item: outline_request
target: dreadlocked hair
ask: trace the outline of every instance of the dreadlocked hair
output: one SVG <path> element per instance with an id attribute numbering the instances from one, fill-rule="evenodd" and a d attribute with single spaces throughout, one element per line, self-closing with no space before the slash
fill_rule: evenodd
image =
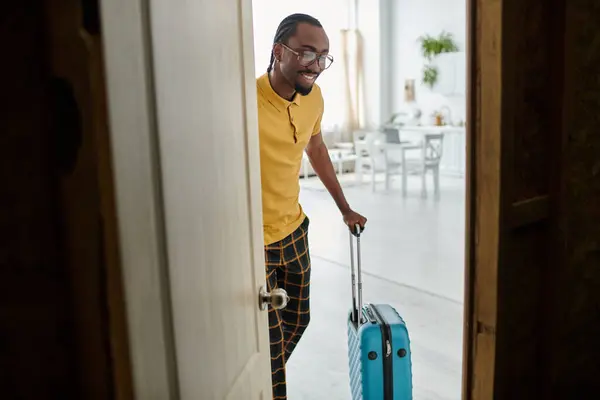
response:
<path id="1" fill-rule="evenodd" d="M 306 14 L 296 13 L 284 18 L 279 25 L 273 41 L 273 45 L 278 43 L 287 44 L 287 42 L 296 32 L 298 24 L 302 23 L 306 23 L 317 27 L 322 28 L 322 24 L 315 18 Z M 267 72 L 271 72 L 275 59 L 274 52 L 272 48 L 268 69 Z"/>

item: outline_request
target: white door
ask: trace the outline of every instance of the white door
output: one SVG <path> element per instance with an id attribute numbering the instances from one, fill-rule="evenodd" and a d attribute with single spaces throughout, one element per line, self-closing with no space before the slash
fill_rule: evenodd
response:
<path id="1" fill-rule="evenodd" d="M 265 280 L 263 250 L 258 143 L 253 49 L 251 0 L 161 0 L 139 1 L 105 0 L 102 7 L 110 118 L 125 286 L 136 397 L 140 399 L 228 399 L 237 400 L 266 399 L 271 397 L 267 312 L 259 309 L 258 293 Z"/>

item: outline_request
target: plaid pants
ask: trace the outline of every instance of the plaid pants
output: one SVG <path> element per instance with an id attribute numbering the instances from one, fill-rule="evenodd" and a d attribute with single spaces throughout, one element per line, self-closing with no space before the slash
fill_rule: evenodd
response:
<path id="1" fill-rule="evenodd" d="M 290 235 L 281 241 L 265 246 L 265 257 L 267 284 L 269 290 L 278 287 L 286 290 L 290 299 L 286 307 L 281 310 L 268 309 L 271 361 L 272 384 L 273 398 L 278 400 L 287 399 L 286 388 L 286 376 L 285 365 L 309 323 L 310 318 L 309 299 L 310 271 L 310 259 L 307 236 L 309 221 L 306 217 L 300 227 Z"/>

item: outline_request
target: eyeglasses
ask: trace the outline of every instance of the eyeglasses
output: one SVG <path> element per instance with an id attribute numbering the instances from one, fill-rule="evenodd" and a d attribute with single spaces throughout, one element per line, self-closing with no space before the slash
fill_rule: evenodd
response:
<path id="1" fill-rule="evenodd" d="M 299 62 L 302 67 L 307 67 L 317 61 L 319 67 L 323 70 L 327 69 L 330 67 L 334 60 L 332 56 L 327 54 L 318 53 L 313 51 L 307 50 L 303 50 L 297 51 L 292 49 L 284 44 L 280 43 L 284 48 L 296 55 Z"/>

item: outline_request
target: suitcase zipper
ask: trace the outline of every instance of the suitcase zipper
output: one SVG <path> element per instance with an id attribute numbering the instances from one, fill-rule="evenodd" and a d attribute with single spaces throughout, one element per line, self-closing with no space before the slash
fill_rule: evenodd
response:
<path id="1" fill-rule="evenodd" d="M 390 326 L 374 304 L 370 306 L 374 313 L 380 324 L 380 328 L 382 336 L 382 354 L 384 355 L 383 360 L 383 368 L 384 400 L 393 400 L 393 361 L 391 356 L 392 350 L 392 338 Z"/>

